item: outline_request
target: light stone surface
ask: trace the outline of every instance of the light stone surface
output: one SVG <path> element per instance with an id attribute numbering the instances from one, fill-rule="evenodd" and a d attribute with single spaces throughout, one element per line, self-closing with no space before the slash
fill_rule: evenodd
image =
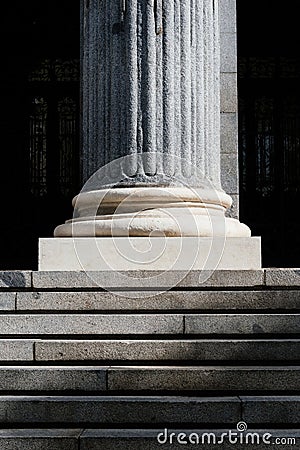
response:
<path id="1" fill-rule="evenodd" d="M 101 271 L 159 270 L 172 271 L 181 270 L 185 271 L 196 270 L 220 270 L 224 269 L 233 270 L 252 270 L 259 269 L 261 265 L 260 238 L 224 238 L 220 237 L 210 238 L 175 237 L 163 238 L 158 237 L 150 239 L 146 237 L 129 238 L 121 237 L 112 239 L 92 237 L 88 238 L 44 238 L 39 240 L 39 271 L 68 271 L 72 270 Z M 237 191 L 237 186 L 231 187 Z"/>
<path id="2" fill-rule="evenodd" d="M 261 390 L 268 391 L 292 391 L 290 390 L 298 391 L 300 388 L 300 367 L 228 367 L 224 366 L 220 367 L 171 367 L 128 367 L 110 368 L 108 372 L 108 389 L 120 391 L 132 390 L 136 391 L 159 390 L 189 390 L 212 391 L 257 391 Z"/>
<path id="3" fill-rule="evenodd" d="M 221 116 L 221 153 L 232 153 L 237 155 L 238 149 L 238 128 L 237 113 L 222 113 Z M 222 174 L 223 172 L 223 165 L 222 167 Z"/>
<path id="4" fill-rule="evenodd" d="M 9 335 L 28 334 L 58 334 L 62 335 L 67 334 L 123 334 L 174 334 L 183 332 L 183 315 L 155 315 L 151 314 L 147 315 L 136 314 L 124 315 L 106 315 L 88 314 L 84 315 L 74 314 L 35 314 L 31 315 L 27 314 L 22 314 L 18 315 L 0 315 L 0 328 L 3 334 Z"/>
<path id="5" fill-rule="evenodd" d="M 251 237 L 251 231 L 247 226 L 234 219 L 225 218 L 226 209 L 230 207 L 232 202 L 231 198 L 221 190 L 213 187 L 207 179 L 199 188 L 191 188 L 184 186 L 131 187 L 96 189 L 89 192 L 82 192 L 73 200 L 74 208 L 74 218 L 57 227 L 54 232 L 55 237 L 128 237 L 159 237 L 164 236 L 168 238 L 177 237 L 237 237 Z M 103 176 L 97 173 L 94 177 L 96 181 Z M 128 253 L 128 260 L 132 256 Z"/>
<path id="6" fill-rule="evenodd" d="M 49 310 L 57 311 L 119 311 L 130 310 L 134 311 L 153 310 L 167 310 L 171 311 L 178 310 L 216 310 L 220 309 L 243 310 L 252 310 L 257 312 L 264 310 L 274 311 L 279 310 L 300 309 L 300 291 L 287 289 L 272 291 L 223 290 L 213 291 L 206 290 L 186 291 L 167 291 L 163 293 L 158 293 L 154 291 L 149 291 L 146 297 L 145 292 L 137 291 L 136 297 L 126 296 L 126 292 L 99 292 L 95 291 L 89 292 L 80 291 L 76 292 L 59 291 L 53 292 L 17 292 L 17 311 L 25 311 Z"/>
<path id="7" fill-rule="evenodd" d="M 208 314 L 204 315 L 198 314 L 185 315 L 185 333 L 188 334 L 274 334 L 278 335 L 283 334 L 299 334 L 300 330 L 300 314 L 230 314 L 225 314 L 221 315 L 217 314 Z"/>
<path id="8" fill-rule="evenodd" d="M 34 359 L 33 348 L 33 340 L 27 340 L 5 339 L 0 339 L 0 361 L 30 361 Z"/>
<path id="9" fill-rule="evenodd" d="M 243 418 L 248 424 L 255 423 L 266 424 L 271 423 L 269 424 L 277 423 L 275 424 L 299 425 L 300 421 L 300 396 L 259 396 L 254 397 L 240 396 L 243 406 Z"/>
<path id="10" fill-rule="evenodd" d="M 31 286 L 31 271 L 0 271 L 0 289 L 13 288 L 30 288 Z"/>
<path id="11" fill-rule="evenodd" d="M 54 340 L 48 341 L 44 340 L 36 342 L 36 361 L 72 361 L 83 360 L 91 361 L 116 360 L 131 361 L 138 360 L 189 361 L 193 360 L 198 361 L 299 361 L 300 339 L 276 339 L 238 340 L 230 338 L 226 340 L 222 339 L 166 340 L 100 340 Z"/>
<path id="12" fill-rule="evenodd" d="M 236 17 L 236 0 L 219 0 L 219 14 L 220 32 L 221 54 L 221 74 L 228 73 L 235 73 L 237 72 Z M 236 159 L 238 158 L 238 119 L 237 108 L 231 113 L 222 112 L 222 105 L 220 105 L 221 113 L 221 134 L 220 138 L 221 144 L 221 153 L 230 153 L 235 155 Z M 230 168 L 223 166 L 223 161 L 221 161 L 221 182 L 225 192 L 229 183 L 235 182 L 238 187 L 238 171 L 236 167 L 236 162 L 232 160 L 233 166 Z M 233 200 L 233 204 L 226 214 L 228 217 L 239 218 L 239 195 L 234 193 L 230 189 L 229 192 Z M 226 83 L 221 83 L 221 88 L 220 95 L 222 99 L 226 98 L 227 105 L 230 101 L 230 95 Z M 236 102 L 237 91 L 233 89 L 231 93 L 232 99 L 231 104 Z M 228 178 L 230 173 L 230 181 Z"/>
<path id="13" fill-rule="evenodd" d="M 285 286 L 294 287 L 292 286 L 300 287 L 300 269 L 266 269 L 266 285 L 269 286 L 279 287 L 280 286 Z"/>
<path id="14" fill-rule="evenodd" d="M 220 39 L 221 47 L 221 72 L 228 73 L 237 73 L 237 62 L 236 33 L 221 33 Z"/>
<path id="15" fill-rule="evenodd" d="M 221 83 L 222 87 L 221 92 L 221 113 L 233 113 L 237 111 L 237 75 L 234 73 L 221 73 Z"/>
<path id="16" fill-rule="evenodd" d="M 149 288 L 157 291 L 176 286 L 184 288 L 220 287 L 224 288 L 233 287 L 257 287 L 264 286 L 264 270 L 243 270 L 191 271 L 187 273 L 184 271 L 161 271 L 139 270 L 141 271 L 115 272 L 111 272 L 107 278 L 107 271 L 100 272 L 58 271 L 47 271 L 33 272 L 33 285 L 35 289 L 59 289 L 63 288 L 70 289 L 70 286 L 75 289 L 86 288 L 94 288 L 103 289 L 103 285 L 107 288 L 136 288 L 140 289 Z"/>
<path id="17" fill-rule="evenodd" d="M 27 423 L 73 423 L 108 424 L 114 425 L 126 423 L 136 424 L 151 423 L 155 424 L 168 423 L 215 423 L 217 417 L 219 422 L 230 424 L 236 424 L 240 417 L 240 400 L 236 397 L 166 397 L 145 397 L 141 396 L 127 397 L 109 397 L 75 396 L 61 397 L 49 396 L 45 397 L 39 396 L 1 396 L 0 401 L 0 423 L 4 424 Z"/>
<path id="18" fill-rule="evenodd" d="M 291 334 L 298 334 L 300 330 L 300 314 L 189 314 L 185 315 L 175 314 L 132 314 L 84 314 L 36 314 L 0 315 L 0 325 L 2 334 L 8 335 L 29 334 L 57 334 L 61 335 L 68 334 L 91 334 L 95 335 L 124 334 L 182 334 L 184 329 L 185 334 Z"/>
<path id="19" fill-rule="evenodd" d="M 235 194 L 232 194 L 232 198 L 233 202 L 231 207 L 226 213 L 229 217 L 238 218 L 239 216 L 239 195 Z M 238 175 L 239 174 L 235 175 L 238 176 Z"/>
<path id="20" fill-rule="evenodd" d="M 237 154 L 232 153 L 230 154 L 221 154 L 222 172 L 222 177 L 224 189 L 231 194 L 237 194 L 239 190 L 238 183 L 239 178 L 238 177 L 238 159 Z"/>
<path id="21" fill-rule="evenodd" d="M 15 310 L 16 296 L 18 295 L 14 292 L 0 292 L 0 311 L 9 310 Z"/>
<path id="22" fill-rule="evenodd" d="M 235 33 L 236 31 L 236 0 L 219 0 L 219 11 L 220 29 L 221 33 Z"/>
<path id="23" fill-rule="evenodd" d="M 7 366 L 0 366 L 0 390 L 9 392 L 18 391 L 101 391 L 106 390 L 106 380 L 107 368 L 103 367 L 82 367 L 78 366 L 74 367 L 57 367 L 53 366 L 41 367 L 15 366 L 11 367 Z"/>

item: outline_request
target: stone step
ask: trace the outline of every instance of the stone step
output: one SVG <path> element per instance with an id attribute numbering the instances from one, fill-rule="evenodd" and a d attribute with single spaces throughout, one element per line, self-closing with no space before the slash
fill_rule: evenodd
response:
<path id="1" fill-rule="evenodd" d="M 83 340 L 70 340 L 16 339 L 0 339 L 0 361 L 6 362 L 17 361 L 22 362 L 33 361 L 37 362 L 90 361 L 193 361 L 282 361 L 299 362 L 300 348 L 300 339 L 295 339 L 230 339 L 201 339 L 127 340 Z"/>
<path id="2" fill-rule="evenodd" d="M 1 425 L 28 424 L 46 424 L 51 427 L 58 423 L 62 429 L 64 425 L 77 425 L 96 424 L 104 426 L 118 426 L 150 424 L 169 426 L 176 424 L 188 425 L 215 424 L 222 424 L 222 426 L 233 426 L 242 420 L 251 425 L 277 425 L 298 426 L 300 422 L 300 396 L 226 396 L 218 397 L 176 396 L 85 396 L 10 396 L 0 396 L 0 421 Z"/>
<path id="3" fill-rule="evenodd" d="M 299 426 L 300 420 L 300 396 L 277 396 L 273 397 L 267 396 L 239 396 L 240 399 L 243 405 L 243 413 L 242 417 L 244 421 L 250 424 L 254 423 L 259 424 L 269 424 L 267 423 L 280 424 L 295 425 Z"/>
<path id="4" fill-rule="evenodd" d="M 84 430 L 80 429 L 6 429 L 8 430 L 2 429 L 0 432 L 0 449 L 5 450 L 78 450 L 80 436 Z"/>
<path id="5" fill-rule="evenodd" d="M 62 427 L 66 424 L 75 426 L 79 424 L 117 425 L 126 423 L 130 424 L 199 423 L 214 423 L 235 424 L 239 421 L 241 413 L 241 402 L 238 397 L 217 397 L 137 396 L 27 396 L 10 396 L 0 396 L 0 421 L 1 425 L 26 424 L 47 424 L 48 426 L 58 424 Z"/>
<path id="6" fill-rule="evenodd" d="M 120 360 L 125 361 L 146 360 L 165 361 L 169 360 L 176 361 L 275 361 L 299 361 L 300 349 L 300 339 L 270 340 L 265 339 L 253 340 L 211 339 L 203 340 L 199 339 L 191 340 L 166 340 L 39 340 L 35 344 L 35 361 L 91 361 Z"/>
<path id="7" fill-rule="evenodd" d="M 226 442 L 226 449 L 247 449 L 256 447 L 262 450 L 268 450 L 272 444 L 276 446 L 276 450 L 299 449 L 300 434 L 299 430 L 250 429 L 243 433 L 243 444 L 239 441 L 238 448 L 235 442 L 236 436 L 231 436 L 232 443 L 228 442 L 230 429 L 197 429 L 193 430 L 179 429 L 155 429 L 48 429 L 14 429 L 0 430 L 0 450 L 14 450 L 18 449 L 27 450 L 79 450 L 120 450 L 153 450 L 163 448 L 178 450 L 190 443 L 190 448 L 196 447 L 198 442 L 202 450 L 211 450 L 213 446 L 223 448 L 221 442 Z M 232 433 L 237 432 L 236 428 L 232 428 Z M 223 437 L 225 432 L 227 436 Z"/>
<path id="8" fill-rule="evenodd" d="M 0 392 L 27 391 L 95 391 L 107 391 L 107 383 L 108 367 L 102 366 L 71 366 L 67 367 L 51 366 L 0 366 Z"/>
<path id="9" fill-rule="evenodd" d="M 69 290 L 78 289 L 98 289 L 104 287 L 134 289 L 152 288 L 157 291 L 175 286 L 201 289 L 209 287 L 219 288 L 226 287 L 273 287 L 271 288 L 289 287 L 300 288 L 300 269 L 279 269 L 269 268 L 271 269 L 249 270 L 226 270 L 206 271 L 202 270 L 180 271 L 142 271 L 110 272 L 108 277 L 107 271 L 101 272 L 67 272 L 5 271 L 0 271 L 0 290 L 23 289 L 59 289 L 61 288 Z"/>
<path id="10" fill-rule="evenodd" d="M 57 334 L 61 335 L 70 334 L 134 334 L 182 334 L 184 325 L 184 316 L 179 314 L 177 315 L 165 314 L 149 314 L 145 315 L 133 314 L 122 315 L 78 314 L 8 314 L 0 315 L 0 331 L 2 335 L 8 335 Z"/>
<path id="11" fill-rule="evenodd" d="M 241 287 L 265 286 L 266 275 L 263 269 L 257 270 L 218 270 L 214 271 L 210 270 L 154 270 L 112 271 L 111 272 L 103 271 L 99 272 L 95 271 L 90 272 L 66 271 L 39 271 L 31 273 L 32 279 L 32 287 L 35 289 L 58 289 L 62 288 L 67 289 L 97 289 L 137 289 L 141 290 L 154 288 L 155 291 L 166 290 L 175 287 L 189 288 L 224 287 Z"/>
<path id="12" fill-rule="evenodd" d="M 254 311 L 265 310 L 273 311 L 280 310 L 293 310 L 300 309 L 300 293 L 296 290 L 264 290 L 254 291 L 240 290 L 236 291 L 232 290 L 227 291 L 223 290 L 211 291 L 202 290 L 192 291 L 182 291 L 167 291 L 163 293 L 159 293 L 148 291 L 138 291 L 134 292 L 135 297 L 130 297 L 134 293 L 94 291 L 86 292 L 82 291 L 72 292 L 61 291 L 19 292 L 0 292 L 0 310 L 36 311 L 137 311 L 150 310 L 154 311 L 219 310 L 250 310 Z"/>
<path id="13" fill-rule="evenodd" d="M 218 367 L 166 367 L 109 367 L 107 377 L 108 390 L 117 391 L 122 391 L 131 390 L 136 392 L 141 391 L 173 390 L 182 391 L 186 390 L 203 391 L 272 391 L 276 392 L 283 391 L 300 391 L 300 366 L 286 367 L 228 367 L 224 366 Z"/>
<path id="14" fill-rule="evenodd" d="M 245 431 L 242 435 L 238 431 L 238 446 L 236 434 L 229 437 L 230 429 L 221 429 L 215 430 L 205 429 L 188 430 L 182 429 L 122 430 L 115 429 L 101 430 L 97 429 L 93 430 L 84 430 L 80 438 L 80 449 L 85 450 L 98 450 L 102 449 L 109 450 L 151 450 L 164 448 L 178 450 L 184 448 L 197 448 L 198 446 L 203 450 L 211 450 L 219 447 L 227 450 L 242 449 L 269 450 L 271 445 L 276 445 L 276 450 L 283 450 L 292 449 L 296 450 L 300 448 L 300 430 L 276 430 L 250 429 Z M 234 427 L 231 433 L 237 433 L 236 427 Z"/>
<path id="15" fill-rule="evenodd" d="M 225 334 L 275 334 L 279 335 L 300 333 L 300 314 L 179 314 L 1 314 L 0 319 L 0 331 L 2 335 L 40 335 L 49 334 L 53 335 L 88 334 L 106 335 L 121 334 L 129 335 L 144 334 L 215 334 L 220 335 Z"/>
<path id="16" fill-rule="evenodd" d="M 30 391 L 34 392 L 43 391 L 85 391 L 89 392 L 120 391 L 183 391 L 187 390 L 194 391 L 238 391 L 242 392 L 255 391 L 300 391 L 300 366 L 278 367 L 245 366 L 241 367 L 217 366 L 213 367 L 209 366 L 194 367 L 184 366 L 161 366 L 157 367 L 149 366 L 134 367 L 130 366 L 119 367 L 109 366 L 92 366 L 4 366 L 0 366 L 0 391 L 5 392 Z"/>
<path id="17" fill-rule="evenodd" d="M 34 357 L 34 341 L 29 339 L 28 340 L 16 339 L 0 339 L 0 361 L 33 361 Z"/>

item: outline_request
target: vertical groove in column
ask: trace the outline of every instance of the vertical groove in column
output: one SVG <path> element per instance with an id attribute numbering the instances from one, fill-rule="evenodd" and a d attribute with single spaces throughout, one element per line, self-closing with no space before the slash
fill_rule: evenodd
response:
<path id="1" fill-rule="evenodd" d="M 102 86 L 101 79 L 101 69 L 99 53 L 100 51 L 98 43 L 99 31 L 99 24 L 103 18 L 99 9 L 99 5 L 97 0 L 93 0 L 88 3 L 85 1 L 84 10 L 84 33 L 83 40 L 84 44 L 83 55 L 83 84 L 82 88 L 83 96 L 83 119 L 82 140 L 84 165 L 83 176 L 85 181 L 93 172 L 95 167 L 100 162 L 104 162 L 101 158 L 101 139 L 103 135 L 103 131 L 100 127 L 101 123 L 99 116 L 103 110 L 102 106 L 99 102 L 102 96 L 97 86 Z"/>
<path id="2" fill-rule="evenodd" d="M 117 33 L 113 33 L 112 28 L 115 23 L 121 22 L 121 10 L 119 2 L 115 1 L 110 1 L 110 12 L 111 24 L 110 28 L 111 32 L 111 51 L 110 55 L 111 61 L 111 68 L 110 87 L 111 91 L 110 102 L 110 122 L 109 126 L 110 136 L 110 149 L 111 161 L 120 156 L 120 97 L 121 93 L 120 86 L 120 71 L 121 67 L 120 60 L 120 48 L 121 32 Z"/>
<path id="3" fill-rule="evenodd" d="M 214 141 L 214 113 L 215 109 L 214 86 L 214 81 L 215 71 L 214 62 L 215 64 L 214 55 L 214 42 L 213 1 L 215 0 L 207 0 L 207 8 L 206 6 L 207 14 L 207 85 L 207 120 L 206 124 L 207 128 L 207 137 L 206 160 L 206 176 L 212 182 L 212 168 L 214 163 L 215 155 L 213 154 L 214 148 L 213 149 Z"/>
<path id="4" fill-rule="evenodd" d="M 174 53 L 175 53 L 173 70 L 174 74 L 174 109 L 175 115 L 174 140 L 174 152 L 175 156 L 179 158 L 181 155 L 181 92 L 181 22 L 180 18 L 181 12 L 181 5 L 180 0 L 174 0 L 174 28 L 175 32 L 174 41 Z M 181 168 L 178 164 L 176 159 L 176 163 L 175 170 L 175 174 L 181 175 Z"/>
<path id="5" fill-rule="evenodd" d="M 89 24 L 88 11 L 86 7 L 86 1 L 82 0 L 81 8 L 82 14 L 81 18 L 82 22 L 81 26 L 82 28 L 81 41 L 82 45 L 81 52 L 82 77 L 84 77 L 81 81 L 81 91 L 82 113 L 81 131 L 82 137 L 81 165 L 82 179 L 83 184 L 88 177 L 89 169 L 89 165 L 87 156 L 89 147 L 89 132 L 88 128 L 89 116 L 88 106 L 90 102 L 89 94 L 87 86 L 86 73 L 88 73 L 90 69 L 89 62 L 89 54 L 88 50 L 89 44 Z"/>
<path id="6" fill-rule="evenodd" d="M 166 25 L 163 21 L 163 0 L 157 0 L 157 9 L 156 13 L 160 16 L 158 23 L 160 27 L 159 32 L 161 33 L 156 36 L 156 148 L 160 155 L 164 150 L 164 126 L 163 97 L 164 99 L 163 88 L 164 79 L 163 74 L 163 42 L 165 34 L 165 29 L 164 29 Z M 162 174 L 163 172 L 163 163 L 162 158 L 157 157 L 156 166 L 157 173 Z"/>
<path id="7" fill-rule="evenodd" d="M 210 69 L 209 64 L 209 24 L 208 3 L 212 0 L 203 0 L 204 4 L 203 15 L 203 37 L 204 59 L 204 70 L 203 74 L 204 86 L 204 120 L 203 124 L 204 130 L 204 175 L 207 176 L 208 166 L 209 130 L 209 107 L 208 103 L 209 99 L 209 95 L 208 91 L 209 87 L 209 73 Z"/>
<path id="8" fill-rule="evenodd" d="M 214 64 L 215 68 L 215 74 L 214 93 L 215 103 L 214 101 L 215 109 L 214 113 L 215 115 L 215 120 L 214 131 L 215 143 L 214 150 L 215 160 L 212 177 L 214 184 L 216 188 L 221 189 L 221 175 L 220 152 L 220 148 L 221 144 L 220 141 L 221 137 L 220 114 L 220 65 L 221 67 L 220 58 L 220 34 L 219 11 L 219 0 L 214 0 L 214 52 L 215 60 Z"/>
<path id="9" fill-rule="evenodd" d="M 206 156 L 207 168 L 206 175 L 211 182 L 212 180 L 212 165 L 216 155 L 213 155 L 214 147 L 214 113 L 215 109 L 214 86 L 215 71 L 214 62 L 215 64 L 214 55 L 214 26 L 213 21 L 214 17 L 213 12 L 213 0 L 209 0 L 208 7 L 208 18 L 209 22 L 208 33 L 208 66 L 209 70 L 208 83 L 208 133 L 209 145 Z"/>
<path id="10" fill-rule="evenodd" d="M 115 108 L 112 98 L 114 95 L 114 85 L 113 78 L 114 74 L 113 45 L 113 37 L 112 30 L 115 17 L 112 2 L 108 0 L 102 0 L 102 6 L 105 5 L 105 22 L 103 22 L 103 26 L 102 35 L 104 31 L 105 39 L 100 43 L 101 35 L 98 38 L 98 45 L 105 45 L 105 60 L 101 63 L 105 65 L 104 81 L 105 89 L 103 99 L 103 114 L 104 128 L 103 145 L 105 150 L 104 154 L 102 149 L 99 149 L 100 153 L 102 156 L 102 165 L 99 160 L 98 168 L 102 167 L 115 159 L 114 148 L 112 145 L 116 139 L 113 135 L 112 127 L 114 126 L 112 117 L 113 113 L 112 108 Z M 108 178 L 107 183 L 115 177 L 114 166 L 110 165 L 105 168 L 105 174 Z M 97 0 L 100 7 L 101 5 L 101 1 Z M 98 78 L 98 84 L 100 81 Z"/>
<path id="11" fill-rule="evenodd" d="M 143 37 L 143 8 L 144 0 L 137 0 L 137 46 L 136 50 L 137 54 L 137 92 L 138 96 L 137 127 L 137 153 L 141 154 L 143 151 L 143 141 L 144 137 L 143 135 L 142 98 L 143 87 L 142 78 L 142 67 Z M 142 161 L 139 158 L 137 161 L 137 174 L 143 176 L 144 172 Z"/>
<path id="12" fill-rule="evenodd" d="M 110 124 L 110 101 L 111 93 L 110 89 L 111 67 L 111 62 L 110 58 L 111 52 L 111 46 L 110 13 L 110 0 L 101 1 L 105 8 L 105 21 L 102 25 L 105 33 L 104 43 L 105 47 L 105 60 L 101 63 L 105 65 L 105 73 L 104 84 L 105 88 L 103 100 L 103 110 L 104 130 L 103 143 L 105 151 L 105 164 L 112 160 L 110 156 L 110 132 L 109 128 Z"/>
<path id="13" fill-rule="evenodd" d="M 155 32 L 156 28 L 154 12 L 154 0 L 149 0 L 143 3 L 143 28 L 142 32 L 144 37 L 143 41 L 142 56 L 142 83 L 143 87 L 142 94 L 142 101 L 143 137 L 144 167 L 145 174 L 154 175 L 156 172 L 156 160 L 155 156 L 156 148 L 156 66 L 156 36 Z"/>
<path id="14" fill-rule="evenodd" d="M 204 174 L 205 136 L 204 128 L 205 118 L 205 111 L 204 104 L 205 100 L 204 89 L 205 85 L 204 78 L 204 5 L 203 0 L 197 0 L 198 6 L 196 10 L 196 71 L 197 75 L 196 80 L 196 126 L 197 134 L 196 141 L 197 145 L 196 154 L 196 164 L 199 171 Z"/>
<path id="15" fill-rule="evenodd" d="M 182 106 L 181 113 L 181 153 L 183 174 L 186 178 L 190 176 L 191 148 L 191 52 L 190 37 L 191 33 L 190 12 L 190 0 L 181 0 L 181 30 L 182 34 L 181 47 L 181 102 Z"/>
<path id="16" fill-rule="evenodd" d="M 111 61 L 110 64 L 111 69 L 110 74 L 110 95 L 109 100 L 110 104 L 109 111 L 109 123 L 107 131 L 110 138 L 110 144 L 109 148 L 110 154 L 110 160 L 112 161 L 121 156 L 120 151 L 120 71 L 120 48 L 121 32 L 113 32 L 114 23 L 115 24 L 121 23 L 121 13 L 120 2 L 116 1 L 110 1 L 109 27 L 110 39 L 109 37 L 110 49 L 109 57 Z M 118 175 L 116 171 L 118 169 L 114 163 L 110 168 L 110 173 L 113 179 L 117 178 Z"/>
<path id="17" fill-rule="evenodd" d="M 105 11 L 98 0 L 95 10 L 94 17 L 94 22 L 96 22 L 96 32 L 95 45 L 97 50 L 96 59 L 97 59 L 96 68 L 94 76 L 97 83 L 96 90 L 96 97 L 94 101 L 95 105 L 95 110 L 93 119 L 93 123 L 97 123 L 96 131 L 97 135 L 94 139 L 98 154 L 97 163 L 97 167 L 99 167 L 107 162 L 107 155 L 105 155 L 105 147 L 103 138 L 105 134 L 105 129 L 104 122 L 102 118 L 105 111 L 105 106 L 102 101 L 105 97 L 105 86 L 104 82 L 106 69 L 103 64 L 104 58 L 105 47 L 98 44 L 102 34 L 102 25 L 105 20 Z"/>
<path id="18" fill-rule="evenodd" d="M 196 135 L 197 131 L 196 126 L 196 104 L 197 98 L 196 75 L 196 10 L 198 6 L 196 3 L 197 0 L 191 0 L 190 12 L 191 18 L 191 33 L 190 37 L 191 53 L 191 160 L 192 168 L 191 166 L 192 175 L 195 175 L 196 157 L 197 146 L 196 145 Z"/>
<path id="19" fill-rule="evenodd" d="M 99 107 L 97 104 L 97 85 L 99 81 L 97 54 L 97 28 L 98 28 L 97 24 L 98 0 L 93 0 L 93 8 L 91 16 L 91 24 L 93 40 L 92 41 L 92 49 L 91 53 L 92 65 L 93 69 L 92 71 L 90 91 L 92 92 L 91 116 L 94 125 L 92 129 L 93 130 L 91 143 L 92 147 L 97 149 L 97 163 L 99 158 L 99 151 L 101 151 L 99 144 L 98 128 L 98 124 L 99 116 L 97 116 L 97 112 Z"/>
<path id="20" fill-rule="evenodd" d="M 127 0 L 126 21 L 126 47 L 126 76 L 128 81 L 127 94 L 127 114 L 126 118 L 127 144 L 127 151 L 129 155 L 137 154 L 137 135 L 138 113 L 138 87 L 137 83 L 138 71 L 137 48 L 137 0 Z M 136 158 L 130 158 L 130 163 L 127 168 L 127 173 L 129 170 L 129 175 L 133 176 L 137 172 Z"/>
<path id="21" fill-rule="evenodd" d="M 168 17 L 170 19 L 165 21 L 163 39 L 163 119 L 163 134 L 164 138 L 163 143 L 163 149 L 159 150 L 166 153 L 164 160 L 164 173 L 169 176 L 173 176 L 175 171 L 174 165 L 175 141 L 174 137 L 175 131 L 175 110 L 174 99 L 175 95 L 174 88 L 174 79 L 176 71 L 179 67 L 174 69 L 174 38 L 174 0 L 164 0 L 164 17 Z"/>
<path id="22" fill-rule="evenodd" d="M 98 148 L 94 146 L 95 142 L 94 143 L 95 130 L 89 126 L 94 118 L 93 112 L 94 108 L 93 98 L 94 88 L 93 82 L 94 78 L 93 76 L 94 72 L 93 61 L 93 51 L 94 41 L 93 24 L 94 6 L 95 0 L 91 1 L 87 12 L 88 16 L 88 31 L 89 35 L 87 53 L 88 51 L 88 65 L 91 73 L 91 77 L 89 77 L 88 72 L 85 74 L 86 78 L 86 82 L 87 88 L 89 95 L 89 101 L 87 105 L 88 117 L 88 125 L 87 123 L 88 131 L 88 146 L 87 150 L 88 154 L 87 161 L 88 161 L 89 171 L 90 171 L 92 160 L 90 152 L 94 147 L 96 150 L 93 156 L 94 162 L 97 158 Z"/>
<path id="23" fill-rule="evenodd" d="M 119 128 L 120 140 L 119 138 L 120 155 L 124 156 L 128 154 L 127 143 L 126 128 L 127 102 L 127 91 L 128 87 L 126 77 L 126 43 L 127 39 L 126 30 L 126 19 L 125 15 L 122 16 L 123 22 L 123 27 L 124 31 L 120 37 L 120 49 L 119 47 L 120 57 L 119 79 L 120 87 L 120 97 L 119 120 Z"/>

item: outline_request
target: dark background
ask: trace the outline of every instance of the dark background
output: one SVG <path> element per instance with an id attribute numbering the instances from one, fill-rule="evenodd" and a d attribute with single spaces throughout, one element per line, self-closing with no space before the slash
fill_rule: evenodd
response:
<path id="1" fill-rule="evenodd" d="M 300 220 L 299 216 L 300 194 L 300 65 L 296 3 L 290 0 L 280 4 L 276 2 L 263 0 L 237 0 L 239 118 L 240 213 L 241 220 L 249 225 L 254 235 L 262 236 L 263 266 L 299 267 L 300 241 Z"/>
<path id="2" fill-rule="evenodd" d="M 0 269 L 37 269 L 38 237 L 52 236 L 55 226 L 72 216 L 71 199 L 79 189 L 78 122 L 76 118 L 76 136 L 72 135 L 73 160 L 67 159 L 65 165 L 71 165 L 72 176 L 68 175 L 64 181 L 69 184 L 69 189 L 62 189 L 59 148 L 59 132 L 58 108 L 63 99 L 74 99 L 78 111 L 79 93 L 79 79 L 70 81 L 60 81 L 54 72 L 47 78 L 41 73 L 41 66 L 46 60 L 53 62 L 71 61 L 78 65 L 79 55 L 80 9 L 79 0 L 53 0 L 49 1 L 32 0 L 26 1 L 2 2 L 0 20 L 0 34 L 2 66 L 0 73 L 0 87 L 1 109 L 0 121 L 1 139 L 1 175 L 0 180 L 1 200 L 0 245 Z M 41 138 L 36 103 L 42 100 L 47 104 L 47 116 L 43 122 L 44 134 Z M 46 170 L 47 176 L 43 178 L 38 167 L 41 164 L 39 150 L 43 144 L 46 155 Z M 32 129 L 32 118 L 36 114 L 35 129 Z M 33 71 L 38 72 L 31 82 Z M 31 154 L 36 151 L 35 161 Z M 46 141 L 41 143 L 42 138 Z"/>

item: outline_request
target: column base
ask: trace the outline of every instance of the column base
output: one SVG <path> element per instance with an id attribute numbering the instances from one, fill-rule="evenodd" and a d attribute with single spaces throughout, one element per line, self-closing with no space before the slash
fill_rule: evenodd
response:
<path id="1" fill-rule="evenodd" d="M 224 217 L 226 209 L 231 206 L 232 199 L 224 192 L 210 188 L 162 187 L 140 187 L 104 189 L 81 193 L 73 200 L 74 212 L 74 218 L 55 228 L 54 237 L 97 237 L 112 236 L 116 237 L 125 236 L 159 236 L 176 237 L 180 236 L 195 237 L 251 237 L 250 228 L 234 219 Z"/>
<path id="2" fill-rule="evenodd" d="M 120 271 L 143 270 L 158 270 L 162 271 L 177 270 L 183 271 L 198 270 L 255 270 L 261 268 L 261 241 L 259 237 L 237 237 L 233 238 L 215 237 L 163 237 L 119 237 L 115 238 L 87 237 L 72 237 L 68 238 L 41 238 L 39 242 L 39 271 Z"/>

